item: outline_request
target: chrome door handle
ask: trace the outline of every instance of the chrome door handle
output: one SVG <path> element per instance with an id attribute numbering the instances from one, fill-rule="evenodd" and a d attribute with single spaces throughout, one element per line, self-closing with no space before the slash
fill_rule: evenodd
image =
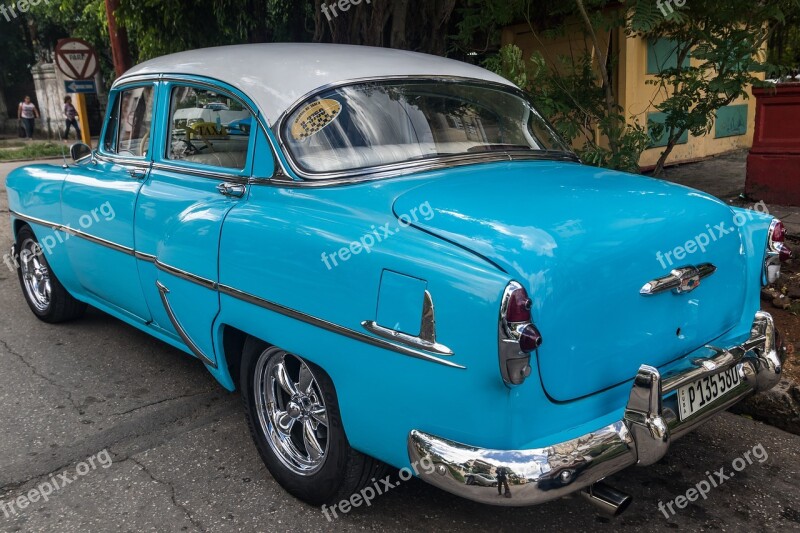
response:
<path id="1" fill-rule="evenodd" d="M 229 197 L 242 198 L 247 190 L 245 185 L 226 182 L 227 183 L 222 183 L 217 186 L 217 190 L 223 195 Z"/>
<path id="2" fill-rule="evenodd" d="M 145 179 L 147 175 L 147 169 L 136 168 L 132 168 L 128 170 L 128 171 L 131 178 L 139 180 Z"/>

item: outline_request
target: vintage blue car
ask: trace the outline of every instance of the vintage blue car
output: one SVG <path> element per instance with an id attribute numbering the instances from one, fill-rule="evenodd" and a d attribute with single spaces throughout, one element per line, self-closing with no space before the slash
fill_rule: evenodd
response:
<path id="1" fill-rule="evenodd" d="M 789 257 L 782 223 L 758 211 L 733 208 L 701 192 L 666 182 L 582 165 L 520 90 L 499 76 L 461 62 L 407 52 L 361 47 L 280 44 L 227 47 L 181 53 L 143 63 L 115 81 L 98 150 L 75 144 L 70 165 L 32 165 L 11 173 L 7 185 L 20 283 L 31 310 L 46 323 L 77 319 L 89 304 L 198 358 L 227 390 L 239 389 L 255 444 L 274 478 L 294 496 L 316 505 L 349 502 L 393 467 L 406 469 L 439 488 L 478 502 L 516 506 L 537 504 L 578 491 L 605 510 L 619 513 L 631 499 L 600 481 L 633 464 L 650 465 L 664 456 L 671 442 L 754 391 L 770 389 L 780 378 L 783 353 L 771 316 L 760 311 L 760 288 L 780 275 L 780 261 Z M 231 132 L 224 124 L 249 120 L 253 127 Z M 211 105 L 220 119 L 202 119 Z"/>

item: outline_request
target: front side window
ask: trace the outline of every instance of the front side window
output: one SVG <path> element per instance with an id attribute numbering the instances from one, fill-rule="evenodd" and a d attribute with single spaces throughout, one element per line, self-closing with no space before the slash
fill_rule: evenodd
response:
<path id="1" fill-rule="evenodd" d="M 329 90 L 317 95 L 293 112 L 283 124 L 281 134 L 294 160 L 303 171 L 314 174 L 342 172 L 430 159 L 493 152 L 524 153 L 570 153 L 569 149 L 521 94 L 498 86 L 476 82 L 408 81 L 387 81 L 361 84 Z"/>
<path id="2" fill-rule="evenodd" d="M 109 120 L 103 145 L 106 152 L 127 157 L 145 158 L 149 153 L 155 91 L 153 86 L 144 86 L 125 90 L 118 94 L 115 106 Z"/>
<path id="3" fill-rule="evenodd" d="M 188 86 L 177 86 L 172 89 L 169 124 L 170 132 L 166 154 L 167 159 L 238 170 L 243 170 L 246 166 L 251 131 L 256 125 L 250 111 L 237 99 L 222 93 Z"/>

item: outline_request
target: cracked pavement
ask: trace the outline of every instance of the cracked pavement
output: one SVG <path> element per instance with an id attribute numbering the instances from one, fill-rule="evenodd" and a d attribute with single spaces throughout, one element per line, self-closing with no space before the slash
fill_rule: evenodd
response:
<path id="1" fill-rule="evenodd" d="M 529 508 L 495 508 L 464 501 L 416 480 L 401 483 L 397 488 L 329 523 L 319 509 L 302 504 L 283 491 L 266 471 L 252 444 L 236 394 L 225 392 L 196 360 L 98 311 L 91 310 L 83 320 L 55 327 L 36 320 L 22 298 L 15 273 L 2 268 L 0 278 L 0 501 L 9 502 L 63 471 L 75 472 L 77 464 L 106 449 L 114 459 L 111 467 L 93 469 L 48 497 L 7 516 L 0 509 L 0 531 L 309 531 L 326 530 L 425 531 L 500 530 L 643 531 L 720 529 L 773 531 L 800 530 L 800 437 L 727 413 L 674 444 L 667 457 L 652 468 L 632 468 L 610 478 L 607 482 L 635 497 L 631 507 L 620 519 L 606 519 L 578 497 Z M 706 478 L 705 472 L 725 467 L 760 443 L 770 456 L 764 463 L 755 463 L 668 519 L 658 510 L 659 501 L 669 502 Z M 7 219 L 0 227 L 0 241 L 5 247 L 11 240 Z M 0 183 L 4 184 L 6 174 L 17 164 L 0 164 Z M 5 187 L 1 187 L 0 211 L 7 210 Z"/>

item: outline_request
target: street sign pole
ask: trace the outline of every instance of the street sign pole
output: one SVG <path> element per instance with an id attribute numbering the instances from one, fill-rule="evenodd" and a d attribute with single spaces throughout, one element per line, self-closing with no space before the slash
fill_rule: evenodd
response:
<path id="1" fill-rule="evenodd" d="M 75 94 L 75 99 L 76 109 L 78 114 L 81 132 L 83 142 L 91 147 L 92 145 L 91 136 L 89 128 L 88 113 L 86 102 L 86 97 L 84 93 Z"/>

